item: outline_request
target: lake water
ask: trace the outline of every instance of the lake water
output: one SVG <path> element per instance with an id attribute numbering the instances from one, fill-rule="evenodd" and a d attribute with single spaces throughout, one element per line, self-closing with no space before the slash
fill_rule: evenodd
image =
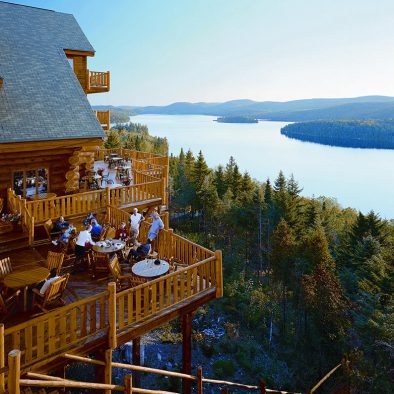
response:
<path id="1" fill-rule="evenodd" d="M 322 195 L 336 198 L 343 207 L 353 207 L 365 213 L 372 209 L 383 217 L 394 218 L 394 150 L 357 149 L 333 147 L 293 140 L 281 135 L 279 130 L 288 123 L 280 122 L 260 122 L 256 124 L 230 124 L 214 122 L 217 117 L 194 115 L 139 115 L 130 118 L 132 122 L 147 124 L 150 134 L 168 138 L 170 152 L 178 155 L 181 148 L 191 149 L 196 155 L 201 149 L 209 166 L 214 167 L 220 164 L 225 165 L 232 154 L 242 171 L 248 171 L 252 177 L 260 181 L 264 181 L 269 177 L 273 182 L 281 169 L 287 177 L 292 173 L 303 189 L 302 195 L 318 197 Z"/>

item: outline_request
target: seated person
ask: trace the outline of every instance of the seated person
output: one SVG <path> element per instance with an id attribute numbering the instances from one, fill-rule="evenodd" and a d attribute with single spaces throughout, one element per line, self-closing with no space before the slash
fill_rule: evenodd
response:
<path id="1" fill-rule="evenodd" d="M 151 251 L 152 247 L 151 245 L 151 241 L 148 239 L 145 244 L 141 244 L 135 249 L 132 248 L 129 253 L 126 260 L 129 263 L 132 258 L 137 261 L 141 260 L 147 256 Z"/>
<path id="2" fill-rule="evenodd" d="M 49 287 L 50 283 L 59 278 L 61 277 L 57 275 L 57 270 L 58 269 L 54 268 L 50 271 L 50 276 L 45 281 L 40 283 L 37 287 L 39 290 L 41 294 L 45 294 L 46 291 Z"/>
<path id="3" fill-rule="evenodd" d="M 128 241 L 129 237 L 125 222 L 121 222 L 120 226 L 116 231 L 115 235 L 115 239 L 118 239 L 123 241 L 126 242 Z"/>
<path id="4" fill-rule="evenodd" d="M 91 223 L 93 219 L 97 220 L 96 219 L 93 214 L 94 213 L 90 212 L 86 215 L 88 216 L 83 220 L 83 224 L 86 225 L 92 224 Z"/>
<path id="5" fill-rule="evenodd" d="M 92 220 L 91 218 L 91 224 L 92 228 L 91 232 L 91 236 L 93 240 L 98 240 L 100 236 L 102 231 L 102 227 L 97 221 L 94 217 Z"/>
<path id="6" fill-rule="evenodd" d="M 55 223 L 51 231 L 54 232 L 59 232 L 65 230 L 69 227 L 69 223 L 66 221 L 65 220 L 63 216 L 60 216 L 58 220 Z"/>
<path id="7" fill-rule="evenodd" d="M 73 224 L 70 224 L 68 228 L 63 232 L 57 240 L 53 240 L 52 242 L 54 245 L 58 245 L 59 242 L 68 243 L 70 237 L 75 236 L 77 232 L 75 226 L 74 228 Z"/>

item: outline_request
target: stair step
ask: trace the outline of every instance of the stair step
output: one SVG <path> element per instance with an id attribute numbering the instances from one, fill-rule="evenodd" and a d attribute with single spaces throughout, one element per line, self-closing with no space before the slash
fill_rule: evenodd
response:
<path id="1" fill-rule="evenodd" d="M 1 234 L 0 237 L 0 253 L 4 253 L 25 248 L 28 247 L 28 236 L 27 234 L 22 232 L 23 231 L 14 231 L 5 234 Z"/>

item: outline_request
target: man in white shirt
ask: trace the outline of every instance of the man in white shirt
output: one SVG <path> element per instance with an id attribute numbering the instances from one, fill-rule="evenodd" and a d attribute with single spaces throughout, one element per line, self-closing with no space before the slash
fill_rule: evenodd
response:
<path id="1" fill-rule="evenodd" d="M 84 271 L 84 262 L 85 258 L 86 246 L 88 244 L 93 245 L 96 243 L 92 240 L 91 235 L 92 226 L 87 224 L 86 230 L 80 232 L 76 239 L 75 252 L 74 268 L 73 273 L 76 273 L 78 264 L 79 265 L 81 265 L 80 269 L 80 273 Z"/>
<path id="2" fill-rule="evenodd" d="M 141 223 L 144 219 L 143 215 L 139 213 L 137 208 L 134 208 L 132 214 L 131 214 L 129 219 L 130 227 L 130 235 L 132 243 L 135 244 L 138 238 L 140 226 Z"/>

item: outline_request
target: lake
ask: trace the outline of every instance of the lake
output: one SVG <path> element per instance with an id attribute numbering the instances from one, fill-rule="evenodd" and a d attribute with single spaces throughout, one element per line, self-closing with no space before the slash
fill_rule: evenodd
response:
<path id="1" fill-rule="evenodd" d="M 147 124 L 150 134 L 168 138 L 170 153 L 178 155 L 182 146 L 186 150 L 190 148 L 196 155 L 201 149 L 208 164 L 213 167 L 221 164 L 225 165 L 232 154 L 242 171 L 248 171 L 252 177 L 262 182 L 269 178 L 274 181 L 281 169 L 287 177 L 292 173 L 303 189 L 302 195 L 318 197 L 322 195 L 336 198 L 343 207 L 353 207 L 365 213 L 373 209 L 385 218 L 394 218 L 394 150 L 361 149 L 334 147 L 293 140 L 281 135 L 279 130 L 288 123 L 263 121 L 256 124 L 234 124 L 213 122 L 216 117 L 195 115 L 140 115 L 131 117 L 131 122 Z"/>

